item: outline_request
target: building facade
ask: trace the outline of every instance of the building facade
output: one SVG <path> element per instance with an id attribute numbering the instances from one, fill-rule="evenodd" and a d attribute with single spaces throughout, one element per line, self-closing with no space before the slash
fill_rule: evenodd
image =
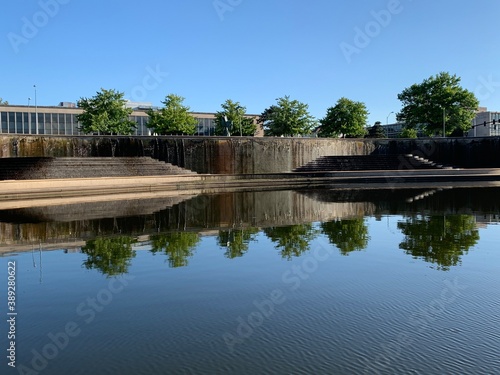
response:
<path id="1" fill-rule="evenodd" d="M 483 112 L 478 112 L 476 116 L 473 121 L 472 129 L 467 132 L 467 137 L 481 137 L 496 136 L 500 136 L 500 112 L 488 111 L 485 107 Z"/>
<path id="2" fill-rule="evenodd" d="M 475 117 L 472 122 L 472 126 L 470 130 L 463 135 L 467 137 L 479 137 L 500 136 L 500 112 L 492 111 L 488 111 L 486 107 L 479 107 Z M 388 138 L 398 138 L 404 127 L 405 123 L 393 123 L 395 124 L 382 125 Z M 421 137 L 426 136 L 420 129 L 417 136 Z"/>
<path id="3" fill-rule="evenodd" d="M 81 125 L 77 119 L 77 115 L 81 114 L 83 110 L 79 108 L 73 103 L 61 102 L 59 106 L 36 106 L 0 105 L 0 134 L 61 135 L 85 135 L 79 130 Z M 149 136 L 153 134 L 147 126 L 149 118 L 146 111 L 153 107 L 148 103 L 143 103 L 139 106 L 127 106 L 133 109 L 130 119 L 136 123 L 136 127 L 132 135 L 139 136 Z M 191 112 L 192 116 L 198 120 L 197 128 L 195 135 L 204 136 L 214 135 L 215 131 L 215 113 Z M 259 128 L 254 136 L 263 136 L 263 132 Z M 246 115 L 250 118 L 257 118 L 257 115 Z"/>

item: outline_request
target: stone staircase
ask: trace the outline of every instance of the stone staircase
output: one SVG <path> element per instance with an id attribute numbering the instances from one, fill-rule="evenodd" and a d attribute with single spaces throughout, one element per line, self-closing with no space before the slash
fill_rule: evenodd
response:
<path id="1" fill-rule="evenodd" d="M 295 169 L 294 172 L 316 172 L 339 171 L 354 171 L 377 170 L 411 170 L 434 169 L 452 169 L 452 167 L 441 165 L 424 158 L 410 154 L 404 155 L 361 155 L 339 156 L 323 156 Z"/>
<path id="2" fill-rule="evenodd" d="M 0 180 L 52 179 L 57 178 L 81 178 L 114 177 L 152 176 L 156 175 L 176 175 L 197 174 L 195 172 L 167 163 L 148 157 L 63 157 L 59 158 L 49 157 L 21 157 L 19 158 L 0 158 Z"/>

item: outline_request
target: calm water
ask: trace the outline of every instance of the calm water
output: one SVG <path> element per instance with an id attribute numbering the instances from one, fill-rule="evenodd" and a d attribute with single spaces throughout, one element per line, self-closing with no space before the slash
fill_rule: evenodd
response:
<path id="1" fill-rule="evenodd" d="M 175 198 L 161 197 L 140 201 L 81 204 L 0 211 L 0 268 L 3 323 L 1 330 L 3 353 L 7 353 L 7 263 L 16 263 L 16 369 L 10 368 L 4 354 L 0 366 L 2 374 L 343 374 L 500 374 L 500 263 L 499 188 L 416 190 L 329 190 L 238 193 Z"/>

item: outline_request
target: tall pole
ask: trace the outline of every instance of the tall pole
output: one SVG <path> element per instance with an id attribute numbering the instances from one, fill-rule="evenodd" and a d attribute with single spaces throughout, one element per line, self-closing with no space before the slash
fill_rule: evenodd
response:
<path id="1" fill-rule="evenodd" d="M 445 107 L 443 107 L 443 137 L 446 137 L 445 129 L 446 117 Z"/>
<path id="2" fill-rule="evenodd" d="M 36 85 L 33 85 L 35 92 L 35 116 L 36 130 L 36 134 L 39 134 L 38 121 L 37 104 L 37 90 Z"/>
<path id="3" fill-rule="evenodd" d="M 392 111 L 387 115 L 386 120 L 386 133 L 388 139 L 389 137 L 388 121 L 390 115 L 394 113 L 394 111 Z"/>

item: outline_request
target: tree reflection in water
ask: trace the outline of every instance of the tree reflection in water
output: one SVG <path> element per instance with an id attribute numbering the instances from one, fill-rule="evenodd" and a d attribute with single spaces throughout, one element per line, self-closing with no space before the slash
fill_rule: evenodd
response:
<path id="1" fill-rule="evenodd" d="M 368 229 L 363 218 L 357 218 L 355 219 L 350 219 L 338 220 L 322 223 L 321 226 L 322 233 L 326 235 L 329 239 L 330 243 L 334 244 L 339 250 L 342 255 L 348 255 L 350 252 L 363 250 L 367 248 L 369 240 Z"/>
<path id="2" fill-rule="evenodd" d="M 479 233 L 476 228 L 476 224 L 474 216 L 468 215 L 458 215 L 439 215 L 425 216 L 417 215 L 406 218 L 404 222 L 399 222 L 398 227 L 405 236 L 404 241 L 400 243 L 399 248 L 405 250 L 407 254 L 411 255 L 415 258 L 420 258 L 428 262 L 437 264 L 437 268 L 443 270 L 449 270 L 451 266 L 455 266 L 461 263 L 461 256 L 467 253 L 469 249 L 475 245 L 479 240 Z"/>
<path id="3" fill-rule="evenodd" d="M 174 232 L 172 233 L 168 233 L 152 235 L 150 236 L 151 244 L 151 251 L 154 255 L 159 252 L 164 252 L 168 257 L 169 266 L 173 268 L 178 267 L 183 267 L 188 265 L 188 259 L 194 255 L 194 250 L 200 239 L 199 234 L 192 232 Z"/>
<path id="4" fill-rule="evenodd" d="M 123 274 L 128 272 L 128 268 L 131 262 L 131 259 L 135 257 L 135 252 L 132 248 L 132 244 L 136 241 L 132 237 L 128 236 L 122 236 L 118 237 L 100 237 L 87 241 L 85 246 L 82 247 L 82 252 L 88 256 L 87 260 L 83 264 L 88 269 L 97 269 L 109 277 Z"/>
<path id="5" fill-rule="evenodd" d="M 220 247 L 226 248 L 225 257 L 231 259 L 242 256 L 248 251 L 249 243 L 255 240 L 256 235 L 260 230 L 257 228 L 240 228 L 242 229 L 230 230 L 220 230 L 217 238 L 217 242 Z"/>
<path id="6" fill-rule="evenodd" d="M 294 257 L 298 257 L 310 249 L 310 242 L 317 236 L 318 232 L 314 229 L 312 224 L 303 224 L 299 225 L 295 225 L 282 227 L 272 227 L 264 229 L 263 231 L 270 240 L 276 244 L 276 248 L 280 250 L 283 258 L 290 260 Z"/>

